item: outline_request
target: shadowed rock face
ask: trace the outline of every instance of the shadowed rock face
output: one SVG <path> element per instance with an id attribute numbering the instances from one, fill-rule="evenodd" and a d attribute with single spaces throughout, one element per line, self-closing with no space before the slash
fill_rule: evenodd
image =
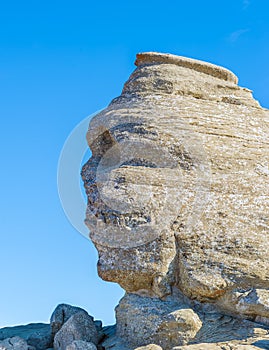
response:
<path id="1" fill-rule="evenodd" d="M 154 300 L 172 298 L 177 290 L 187 299 L 188 308 L 197 303 L 202 306 L 211 303 L 216 309 L 227 314 L 247 318 L 268 324 L 269 316 L 269 261 L 268 257 L 269 219 L 268 205 L 269 201 L 269 113 L 254 100 L 250 90 L 237 86 L 237 76 L 226 69 L 208 63 L 167 54 L 145 53 L 137 55 L 136 69 L 125 84 L 121 95 L 112 101 L 110 105 L 91 120 L 87 137 L 93 156 L 84 166 L 82 174 L 88 199 L 86 222 L 90 230 L 90 236 L 99 253 L 98 272 L 102 279 L 119 283 L 127 292 Z M 127 325 L 121 333 L 139 345 L 139 330 L 132 339 Z M 190 342 L 201 327 L 199 314 L 196 324 L 185 343 Z M 180 319 L 176 320 L 173 327 L 185 331 Z M 119 323 L 126 317 L 119 311 L 117 317 Z M 124 300 L 123 305 L 134 305 Z M 148 339 L 157 339 L 152 333 Z"/>

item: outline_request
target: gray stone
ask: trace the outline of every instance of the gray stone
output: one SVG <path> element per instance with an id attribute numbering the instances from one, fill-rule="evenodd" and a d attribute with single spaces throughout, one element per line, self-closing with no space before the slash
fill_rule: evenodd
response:
<path id="1" fill-rule="evenodd" d="M 75 340 L 82 340 L 87 342 L 91 342 L 97 345 L 98 341 L 98 333 L 95 325 L 91 316 L 90 316 L 85 312 L 77 312 L 67 320 L 56 334 L 54 338 L 54 350 L 65 350 L 67 346 L 71 344 Z"/>
<path id="2" fill-rule="evenodd" d="M 81 340 L 76 340 L 71 343 L 71 344 L 66 347 L 66 350 L 97 350 L 97 349 L 96 345 L 90 342 L 86 342 Z"/>
<path id="3" fill-rule="evenodd" d="M 102 321 L 98 320 L 95 320 L 94 323 L 98 333 L 98 343 L 103 339 L 105 335 L 104 334 L 103 330 Z"/>
<path id="4" fill-rule="evenodd" d="M 43 350 L 51 346 L 53 339 L 51 333 L 51 329 L 49 324 L 37 323 L 30 323 L 32 324 L 18 326 L 1 328 L 0 331 L 0 340 L 17 336 L 21 338 L 25 339 L 28 344 L 34 346 L 38 350 Z"/>
<path id="5" fill-rule="evenodd" d="M 35 350 L 35 347 L 31 346 L 29 346 L 25 340 L 25 339 L 15 336 L 15 337 L 8 338 L 4 340 L 0 341 L 0 350 Z"/>
<path id="6" fill-rule="evenodd" d="M 62 326 L 70 317 L 79 312 L 83 312 L 88 315 L 88 313 L 84 310 L 82 308 L 66 304 L 59 304 L 55 309 L 52 314 L 50 320 L 50 322 L 52 333 L 53 338 L 58 331 L 59 331 Z"/>

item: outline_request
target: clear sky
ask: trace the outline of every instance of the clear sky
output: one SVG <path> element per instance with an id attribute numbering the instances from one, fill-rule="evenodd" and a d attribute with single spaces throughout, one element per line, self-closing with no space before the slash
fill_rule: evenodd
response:
<path id="1" fill-rule="evenodd" d="M 134 68 L 135 53 L 143 51 L 161 51 L 201 59 L 227 67 L 239 76 L 239 84 L 254 90 L 254 95 L 264 107 L 269 107 L 269 0 L 183 1 L 138 0 L 134 1 L 60 1 L 21 1 L 1 1 L 0 10 L 0 150 L 1 170 L 0 191 L 1 195 L 0 212 L 1 285 L 0 290 L 0 327 L 31 322 L 48 321 L 50 314 L 58 303 L 66 302 L 83 307 L 97 319 L 102 319 L 106 325 L 114 322 L 114 307 L 124 292 L 117 285 L 101 281 L 97 276 L 96 269 L 97 254 L 92 244 L 76 231 L 66 218 L 59 200 L 57 188 L 57 164 L 63 144 L 72 130 L 88 115 L 103 108 L 120 93 L 123 85 Z"/>

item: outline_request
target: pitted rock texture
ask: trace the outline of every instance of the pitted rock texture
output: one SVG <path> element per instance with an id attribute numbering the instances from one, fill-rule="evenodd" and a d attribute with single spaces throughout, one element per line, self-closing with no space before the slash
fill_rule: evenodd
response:
<path id="1" fill-rule="evenodd" d="M 198 332 L 202 328 L 202 323 L 198 315 L 192 309 L 176 300 L 168 301 L 163 301 L 158 298 L 151 298 L 143 297 L 133 294 L 129 294 L 124 297 L 116 308 L 117 328 L 117 335 L 122 338 L 126 337 L 130 344 L 141 346 L 155 342 L 164 348 L 170 348 L 182 344 L 188 344 L 190 340 L 193 340 Z M 139 333 L 139 338 L 136 337 Z"/>
<path id="2" fill-rule="evenodd" d="M 88 313 L 86 311 L 81 308 L 67 304 L 59 304 L 55 309 L 52 314 L 50 318 L 50 325 L 53 338 L 55 335 L 69 318 L 79 312 L 85 313 L 86 317 L 88 317 Z"/>
<path id="3" fill-rule="evenodd" d="M 71 345 L 74 340 L 80 340 L 91 343 L 96 344 L 98 343 L 98 332 L 91 316 L 89 316 L 87 312 L 83 310 L 82 312 L 78 312 L 73 315 L 67 320 L 56 334 L 54 338 L 54 350 L 66 350 L 67 346 Z"/>
<path id="4" fill-rule="evenodd" d="M 269 217 L 269 112 L 254 99 L 250 90 L 237 85 L 237 77 L 227 69 L 203 62 L 167 54 L 143 53 L 137 56 L 137 68 L 125 84 L 121 95 L 113 100 L 109 106 L 91 120 L 87 137 L 93 155 L 83 168 L 82 174 L 88 199 L 86 222 L 90 230 L 90 236 L 99 253 L 98 270 L 100 277 L 105 280 L 119 283 L 126 291 L 147 298 L 173 298 L 173 291 L 179 290 L 188 300 L 203 304 L 211 304 L 219 312 L 230 317 L 247 319 L 268 325 L 269 261 L 268 257 Z M 118 327 L 121 337 L 128 339 L 133 325 L 125 327 L 118 318 Z M 152 343 L 161 345 L 154 327 L 148 327 L 148 337 Z M 135 336 L 139 347 L 144 334 L 137 332 Z M 207 323 L 206 316 L 202 322 Z"/>

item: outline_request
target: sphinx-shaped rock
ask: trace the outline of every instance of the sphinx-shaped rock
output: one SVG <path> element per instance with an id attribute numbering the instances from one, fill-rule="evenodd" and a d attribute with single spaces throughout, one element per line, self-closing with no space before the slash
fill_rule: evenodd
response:
<path id="1" fill-rule="evenodd" d="M 119 283 L 128 293 L 120 303 L 117 313 L 117 331 L 119 336 L 138 346 L 154 343 L 168 349 L 176 345 L 174 340 L 183 325 L 176 327 L 172 336 L 169 327 L 162 327 L 163 337 L 168 339 L 162 344 L 156 324 L 152 320 L 152 327 L 147 326 L 147 340 L 143 340 L 144 334 L 142 330 L 135 330 L 133 322 L 124 318 L 124 311 L 129 292 L 144 298 L 167 300 L 172 304 L 177 302 L 176 293 L 180 291 L 189 304 L 186 309 L 192 308 L 194 315 L 193 332 L 189 332 L 187 316 L 185 321 L 189 336 L 178 338 L 178 346 L 191 342 L 208 342 L 201 336 L 208 325 L 204 305 L 211 305 L 218 315 L 225 314 L 236 318 L 232 326 L 240 333 L 240 324 L 234 325 L 237 317 L 268 324 L 269 254 L 269 113 L 253 98 L 250 90 L 237 85 L 238 78 L 227 69 L 203 62 L 167 54 L 145 53 L 137 55 L 136 69 L 125 84 L 121 95 L 113 100 L 110 105 L 91 120 L 87 137 L 93 155 L 83 167 L 82 174 L 88 199 L 86 222 L 90 230 L 90 236 L 99 253 L 98 270 L 100 277 L 105 280 Z M 254 329 L 253 325 L 242 325 L 242 330 Z M 151 316 L 146 306 L 144 315 Z M 246 331 L 243 336 L 248 337 L 251 332 Z"/>

